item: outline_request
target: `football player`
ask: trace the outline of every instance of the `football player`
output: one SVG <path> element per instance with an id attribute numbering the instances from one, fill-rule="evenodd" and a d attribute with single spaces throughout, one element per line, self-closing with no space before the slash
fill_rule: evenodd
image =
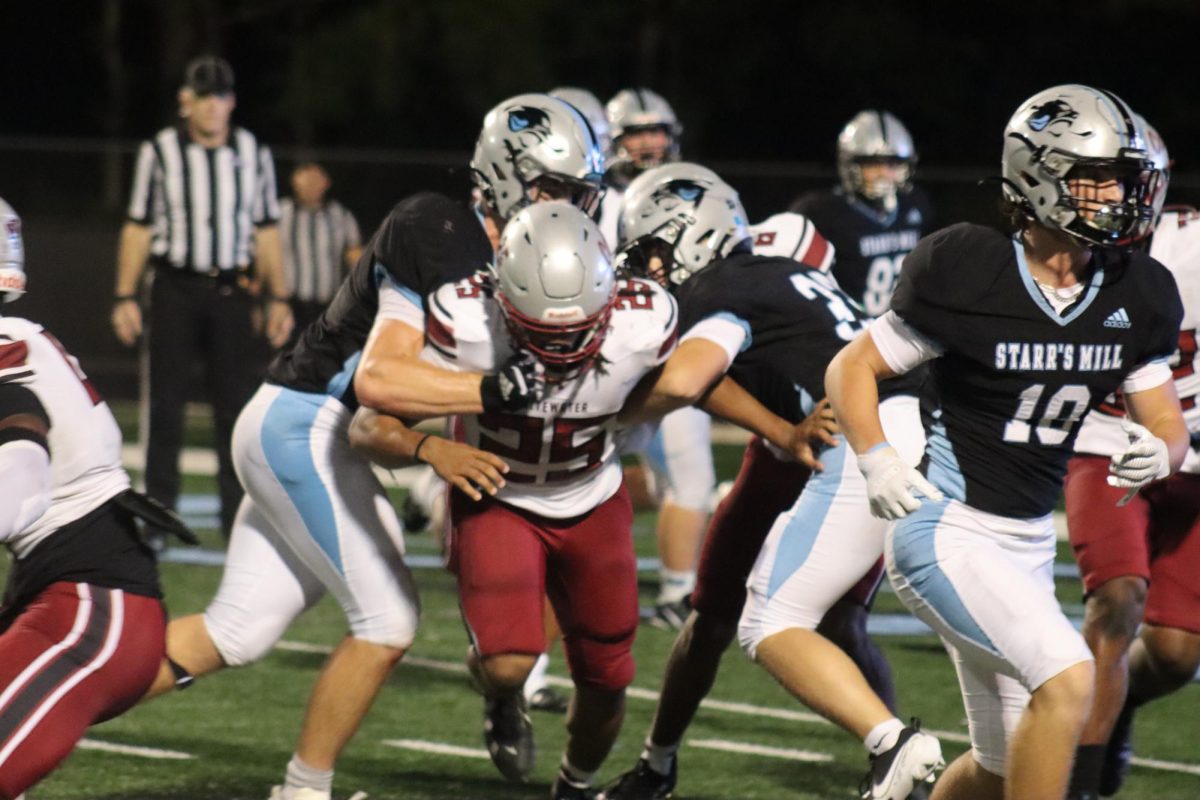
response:
<path id="1" fill-rule="evenodd" d="M 796 200 L 790 208 L 810 219 L 837 250 L 833 273 L 840 287 L 874 317 L 887 311 L 895 282 L 904 259 L 922 235 L 931 230 L 932 214 L 925 192 L 912 182 L 918 158 L 909 132 L 897 118 L 887 111 L 863 110 L 847 123 L 837 138 L 838 186 L 831 190 L 807 193 Z"/>
<path id="2" fill-rule="evenodd" d="M 296 617 L 329 590 L 344 609 L 352 631 L 328 660 L 310 698 L 296 752 L 287 766 L 285 782 L 271 793 L 282 800 L 329 800 L 336 759 L 369 709 L 375 695 L 412 641 L 418 618 L 417 590 L 404 561 L 401 527 L 368 460 L 352 449 L 346 433 L 359 401 L 386 405 L 398 396 L 426 398 L 421 407 L 432 414 L 485 411 L 506 414 L 528 406 L 540 391 L 539 364 L 521 355 L 487 375 L 443 372 L 417 361 L 425 331 L 425 298 L 441 284 L 470 276 L 491 262 L 493 247 L 490 237 L 518 209 L 540 200 L 565 197 L 593 209 L 600 195 L 599 152 L 585 121 L 568 105 L 550 96 L 530 94 L 507 99 L 486 115 L 472 163 L 483 201 L 477 211 L 441 195 L 422 192 L 403 201 L 389 214 L 324 314 L 269 369 L 267 380 L 241 414 L 234 436 L 235 463 L 247 493 L 231 541 L 221 586 L 205 613 L 173 621 L 168 632 L 168 657 L 153 693 L 224 667 L 252 663 L 268 651 Z M 504 464 L 493 456 L 442 439 L 379 426 L 370 429 L 398 446 L 398 455 L 427 462 L 461 488 L 468 477 L 486 493 L 502 485 Z"/>
<path id="3" fill-rule="evenodd" d="M 1188 436 L 1167 364 L 1178 340 L 1182 310 L 1174 279 L 1163 266 L 1131 247 L 1152 225 L 1154 188 L 1160 178 L 1129 105 L 1112 93 L 1074 84 L 1040 91 L 1021 105 L 1005 127 L 1001 178 L 1015 238 L 979 225 L 957 224 L 926 237 L 907 258 L 889 311 L 836 356 L 825 375 L 832 405 L 866 481 L 870 503 L 875 514 L 898 522 L 889 530 L 886 553 L 890 579 L 907 608 L 941 635 L 958 671 L 973 748 L 953 762 L 934 789 L 933 798 L 1064 798 L 1072 761 L 1091 700 L 1094 673 L 1091 651 L 1063 613 L 1054 595 L 1055 534 L 1051 517 L 1082 416 L 1120 387 L 1127 403 L 1126 443 L 1110 463 L 1108 481 L 1128 495 L 1178 469 L 1188 449 Z M 932 361 L 933 409 L 926 426 L 928 443 L 920 472 L 908 465 L 889 442 L 880 421 L 877 381 Z"/>
<path id="4" fill-rule="evenodd" d="M 1200 408 L 1196 404 L 1200 381 L 1195 373 L 1196 329 L 1200 314 L 1200 213 L 1182 207 L 1160 214 L 1168 182 L 1161 180 L 1155 200 L 1157 224 L 1148 250 L 1150 255 L 1174 274 L 1185 306 L 1176 350 L 1169 363 L 1191 437 L 1191 448 L 1179 473 L 1147 487 L 1125 505 L 1113 508 L 1124 492 L 1107 484 L 1109 460 L 1123 451 L 1129 441 L 1122 428 L 1125 407 L 1120 394 L 1107 399 L 1084 418 L 1067 471 L 1065 494 L 1070 539 L 1081 569 L 1086 595 L 1084 634 L 1096 659 L 1095 701 L 1082 735 L 1072 777 L 1072 799 L 1113 795 L 1121 786 L 1132 755 L 1129 738 L 1134 708 L 1189 683 L 1200 664 L 1200 587 L 1195 578 L 1200 557 Z M 1170 165 L 1167 150 L 1156 130 L 1144 123 L 1150 157 L 1165 176 Z"/>
<path id="5" fill-rule="evenodd" d="M 195 542 L 183 525 L 166 510 L 133 491 L 120 461 L 121 435 L 114 417 L 75 360 L 51 334 L 35 323 L 15 317 L 0 317 L 0 539 L 14 558 L 0 614 L 0 798 L 16 798 L 60 765 L 91 724 L 115 717 L 133 705 L 152 682 L 164 651 L 165 614 L 153 552 L 142 542 L 134 517 L 146 518 Z M 25 292 L 24 255 L 20 219 L 8 204 L 0 199 L 0 294 L 7 303 Z"/>
<path id="6" fill-rule="evenodd" d="M 862 491 L 847 490 L 845 444 L 839 440 L 824 397 L 823 376 L 828 362 L 868 321 L 825 271 L 827 246 L 810 248 L 813 260 L 805 265 L 788 255 L 762 256 L 753 252 L 744 213 L 735 191 L 704 166 L 682 163 L 651 170 L 631 184 L 621 217 L 622 257 L 651 274 L 664 274 L 677 292 L 684 336 L 646 403 L 655 412 L 692 399 L 726 371 L 776 413 L 795 421 L 810 413 L 815 434 L 826 446 L 818 475 L 809 481 L 809 465 L 792 462 L 758 441 L 751 443 L 732 491 L 719 506 L 706 537 L 691 613 L 671 655 L 654 724 L 637 765 L 604 791 L 605 800 L 647 800 L 670 797 L 677 779 L 677 752 L 685 730 L 716 676 L 720 657 L 737 630 L 755 557 L 770 578 L 751 577 L 752 601 L 744 626 L 747 649 L 802 699 L 866 741 L 881 763 L 898 765 L 871 778 L 872 797 L 903 799 L 940 764 L 938 740 L 903 725 L 869 689 L 851 660 L 813 630 L 833 604 L 866 576 L 859 602 L 868 605 L 882 574 L 876 567 L 883 545 L 883 525 L 861 525 Z M 889 401 L 913 463 L 918 460 L 922 442 L 914 387 L 905 379 L 889 383 Z M 809 691 L 784 668 L 792 660 L 824 682 Z M 782 588 L 776 602 L 787 605 L 767 617 L 766 599 Z M 767 553 L 759 557 L 760 548 L 773 530 Z"/>

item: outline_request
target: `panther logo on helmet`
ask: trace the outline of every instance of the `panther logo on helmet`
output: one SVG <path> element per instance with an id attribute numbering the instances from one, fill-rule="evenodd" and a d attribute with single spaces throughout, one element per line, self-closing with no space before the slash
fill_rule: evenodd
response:
<path id="1" fill-rule="evenodd" d="M 510 131 L 517 133 L 528 131 L 533 133 L 538 137 L 538 141 L 543 141 L 551 135 L 549 115 L 541 109 L 525 106 L 508 111 L 508 126 Z"/>
<path id="2" fill-rule="evenodd" d="M 674 180 L 656 187 L 650 198 L 651 202 L 660 210 L 666 212 L 673 212 L 684 204 L 690 204 L 693 208 L 699 205 L 703 198 L 706 190 L 704 186 L 693 180 Z"/>
<path id="3" fill-rule="evenodd" d="M 1027 123 L 1032 130 L 1039 132 L 1045 131 L 1053 125 L 1063 122 L 1067 123 L 1063 126 L 1067 131 L 1080 114 L 1063 100 L 1055 99 L 1046 102 L 1034 108 Z M 1062 131 L 1048 130 L 1049 134 L 1057 136 L 1062 135 Z M 1090 135 L 1089 132 L 1080 135 Z"/>

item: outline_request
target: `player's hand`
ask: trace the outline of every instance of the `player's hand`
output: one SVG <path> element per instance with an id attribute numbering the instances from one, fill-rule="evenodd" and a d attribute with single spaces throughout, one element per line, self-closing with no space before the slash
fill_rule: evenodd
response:
<path id="1" fill-rule="evenodd" d="M 494 496 L 506 483 L 503 476 L 509 469 L 508 465 L 497 456 L 462 443 L 455 442 L 438 436 L 430 436 L 421 448 L 421 456 L 435 471 L 439 477 L 458 488 L 475 502 L 482 498 L 481 490 Z"/>
<path id="2" fill-rule="evenodd" d="M 545 381 L 545 368 L 532 354 L 522 351 L 513 354 L 495 374 L 483 377 L 481 385 L 481 401 L 485 412 L 510 412 L 523 410 L 543 397 Z"/>
<path id="3" fill-rule="evenodd" d="M 272 347 L 279 348 L 286 344 L 294 327 L 294 319 L 290 305 L 284 300 L 272 299 L 267 302 L 267 314 L 266 335 Z"/>
<path id="4" fill-rule="evenodd" d="M 868 496 L 871 510 L 874 515 L 886 520 L 899 519 L 918 509 L 922 502 L 915 496 L 914 491 L 934 501 L 944 500 L 943 494 L 915 469 L 902 460 L 894 448 L 886 444 L 858 457 L 859 468 L 866 479 Z"/>
<path id="5" fill-rule="evenodd" d="M 1122 427 L 1129 439 L 1129 446 L 1121 453 L 1111 458 L 1107 481 L 1110 486 L 1128 489 L 1126 494 L 1118 503 L 1118 507 L 1127 504 L 1140 488 L 1152 481 L 1167 477 L 1170 471 L 1169 454 L 1166 443 L 1141 425 L 1127 419 L 1122 422 Z"/>
<path id="6" fill-rule="evenodd" d="M 794 459 L 815 471 L 823 471 L 823 466 L 815 455 L 822 445 L 836 446 L 837 442 L 835 435 L 841 432 L 827 397 L 823 398 L 806 418 L 794 427 L 792 439 L 788 451 Z"/>
<path id="7" fill-rule="evenodd" d="M 140 306 L 135 300 L 122 300 L 117 302 L 112 306 L 111 319 L 114 332 L 119 341 L 126 346 L 132 346 L 142 333 L 142 316 Z"/>

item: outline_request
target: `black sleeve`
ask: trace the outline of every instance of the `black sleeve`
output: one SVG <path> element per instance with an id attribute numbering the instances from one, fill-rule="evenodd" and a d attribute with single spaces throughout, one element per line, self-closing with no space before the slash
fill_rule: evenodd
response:
<path id="1" fill-rule="evenodd" d="M 971 315 L 974 308 L 993 292 L 1011 258 L 1012 242 L 1008 237 L 983 226 L 958 223 L 922 238 L 905 258 L 891 302 L 891 308 L 907 323 L 922 333 L 940 342 L 953 341 L 960 328 L 963 315 Z"/>
<path id="2" fill-rule="evenodd" d="M 374 236 L 368 249 L 375 261 L 381 264 L 396 281 L 424 296 L 444 283 L 460 280 L 485 267 L 491 259 L 491 247 L 482 226 L 471 211 L 462 204 L 436 193 L 420 193 L 404 200 L 393 209 Z"/>
<path id="3" fill-rule="evenodd" d="M 722 287 L 719 265 L 714 265 L 685 282 L 676 296 L 679 312 L 679 331 L 682 336 L 695 325 L 720 310 L 732 310 L 736 303 L 736 286 L 728 284 Z"/>
<path id="4" fill-rule="evenodd" d="M 1142 361 L 1172 356 L 1178 348 L 1180 331 L 1184 314 L 1184 309 L 1174 275 L 1167 268 L 1145 255 L 1145 263 L 1136 263 L 1131 266 L 1144 278 L 1142 296 L 1157 313 L 1158 323 L 1155 327 L 1153 336 L 1149 338 Z"/>
<path id="5" fill-rule="evenodd" d="M 48 431 L 50 427 L 50 420 L 43 405 L 35 393 L 26 386 L 15 384 L 0 384 L 0 423 L 16 415 L 28 415 L 39 419 Z M 33 441 L 49 451 L 46 436 L 40 431 L 33 430 L 23 425 L 0 425 L 0 445 L 17 440 Z"/>

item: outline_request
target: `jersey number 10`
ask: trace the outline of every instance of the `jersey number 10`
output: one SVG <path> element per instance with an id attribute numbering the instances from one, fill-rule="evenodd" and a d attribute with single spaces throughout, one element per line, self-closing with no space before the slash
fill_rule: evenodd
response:
<path id="1" fill-rule="evenodd" d="M 1065 441 L 1087 409 L 1090 401 L 1090 392 L 1087 386 L 1069 384 L 1061 387 L 1044 403 L 1036 428 L 1038 442 L 1044 445 L 1057 446 Z M 1035 417 L 1045 389 L 1045 384 L 1034 384 L 1021 392 L 1019 405 L 1014 418 L 1006 423 L 1003 437 L 1006 442 L 1029 443 L 1031 435 L 1030 421 Z"/>

